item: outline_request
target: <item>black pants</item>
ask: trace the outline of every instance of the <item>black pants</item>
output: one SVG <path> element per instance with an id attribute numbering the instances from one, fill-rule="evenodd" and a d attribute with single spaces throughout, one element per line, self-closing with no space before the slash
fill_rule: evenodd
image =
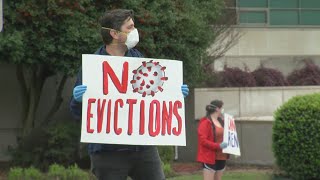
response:
<path id="1" fill-rule="evenodd" d="M 128 175 L 134 180 L 164 180 L 165 178 L 161 165 L 161 161 L 158 153 L 157 148 L 152 146 L 153 147 L 148 147 L 141 151 L 135 152 L 126 151 L 114 152 L 103 152 L 94 154 L 90 156 L 91 159 L 92 171 L 96 177 L 100 180 L 127 180 Z"/>

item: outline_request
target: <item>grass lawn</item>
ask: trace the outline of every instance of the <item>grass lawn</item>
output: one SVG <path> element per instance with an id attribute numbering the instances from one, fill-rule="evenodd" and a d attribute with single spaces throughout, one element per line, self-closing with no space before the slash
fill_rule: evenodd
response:
<path id="1" fill-rule="evenodd" d="M 222 180 L 287 180 L 289 179 L 279 178 L 273 178 L 271 174 L 262 172 L 226 172 L 222 178 Z M 172 178 L 168 178 L 168 180 L 202 180 L 202 174 L 200 173 L 198 173 L 194 175 L 190 175 L 180 176 Z"/>

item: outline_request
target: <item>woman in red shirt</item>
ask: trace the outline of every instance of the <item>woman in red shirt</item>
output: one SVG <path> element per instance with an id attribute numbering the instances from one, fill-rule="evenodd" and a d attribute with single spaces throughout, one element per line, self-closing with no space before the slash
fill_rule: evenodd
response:
<path id="1" fill-rule="evenodd" d="M 223 102 L 219 100 L 213 100 L 210 104 L 206 106 L 207 115 L 200 120 L 198 128 L 198 148 L 197 161 L 202 163 L 203 167 L 203 176 L 204 180 L 221 180 L 222 175 L 226 165 L 226 161 L 228 158 L 227 154 L 222 153 L 222 149 L 227 148 L 227 143 L 223 142 L 223 135 L 224 127 L 223 120 L 221 119 Z"/>

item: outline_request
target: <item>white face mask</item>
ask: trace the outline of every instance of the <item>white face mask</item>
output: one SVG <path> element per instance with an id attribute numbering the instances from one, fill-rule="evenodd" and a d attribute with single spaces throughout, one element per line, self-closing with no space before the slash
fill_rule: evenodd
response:
<path id="1" fill-rule="evenodd" d="M 221 114 L 224 114 L 224 109 L 222 108 L 221 110 Z"/>
<path id="2" fill-rule="evenodd" d="M 128 49 L 128 50 L 134 48 L 137 44 L 139 41 L 139 34 L 137 29 L 135 27 L 135 29 L 131 31 L 131 32 L 127 34 L 127 39 L 125 43 Z"/>

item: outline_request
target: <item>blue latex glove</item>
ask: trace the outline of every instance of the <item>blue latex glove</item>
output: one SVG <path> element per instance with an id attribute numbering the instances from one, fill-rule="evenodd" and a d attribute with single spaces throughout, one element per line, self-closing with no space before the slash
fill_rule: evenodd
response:
<path id="1" fill-rule="evenodd" d="M 189 90 L 188 85 L 185 84 L 181 86 L 182 93 L 184 96 L 184 97 L 188 96 L 189 92 Z"/>
<path id="2" fill-rule="evenodd" d="M 82 102 L 83 95 L 86 91 L 87 90 L 87 86 L 85 85 L 80 85 L 76 86 L 73 90 L 73 95 L 74 99 L 78 102 Z"/>
<path id="3" fill-rule="evenodd" d="M 227 148 L 228 144 L 226 142 L 223 142 L 220 144 L 220 148 L 223 149 Z"/>

